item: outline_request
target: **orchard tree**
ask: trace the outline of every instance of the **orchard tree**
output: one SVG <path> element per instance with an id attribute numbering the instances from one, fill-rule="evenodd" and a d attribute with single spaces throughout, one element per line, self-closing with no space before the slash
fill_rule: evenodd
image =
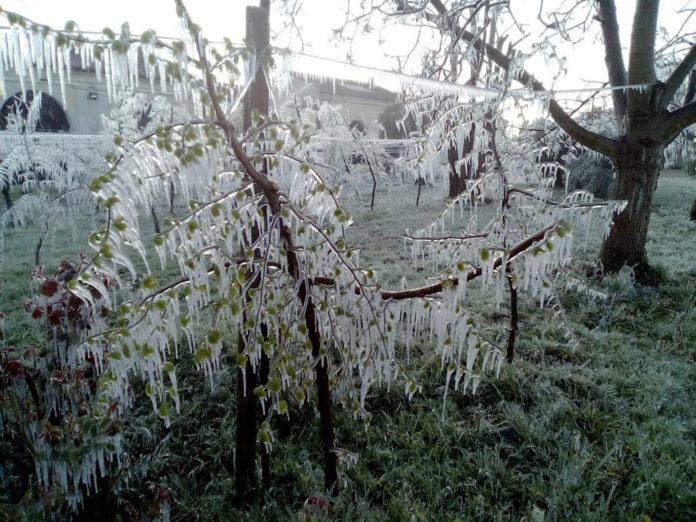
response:
<path id="1" fill-rule="evenodd" d="M 608 224 L 621 205 L 595 203 L 590 193 L 576 192 L 557 202 L 550 199 L 556 171 L 533 161 L 502 128 L 495 132 L 495 163 L 452 201 L 434 223 L 408 236 L 415 264 L 431 267 L 437 275 L 421 287 L 383 290 L 374 271 L 360 262 L 359 251 L 347 244 L 343 231 L 352 221 L 339 204 L 340 189 L 327 173 L 303 158 L 314 131 L 312 122 L 287 122 L 264 105 L 264 95 L 272 86 L 271 49 L 253 35 L 246 49 L 209 44 L 181 1 L 175 1 L 184 32 L 180 40 L 160 40 L 152 30 L 138 38 L 106 29 L 98 39 L 74 32 L 73 23 L 60 32 L 12 13 L 2 13 L 13 28 L 0 42 L 12 73 L 33 83 L 39 73 L 69 79 L 70 55 L 76 52 L 105 79 L 110 93 L 133 88 L 143 63 L 146 78 L 191 106 L 191 117 L 161 125 L 151 133 L 129 140 L 116 136 L 117 154 L 108 157 L 106 171 L 96 174 L 88 185 L 105 221 L 88 237 L 93 254 L 51 276 L 38 270 L 40 296 L 32 300 L 31 317 L 48 319 L 47 357 L 60 363 L 59 391 L 49 385 L 44 395 L 27 376 L 29 355 L 19 347 L 3 349 L 0 361 L 2 412 L 13 419 L 0 427 L 22 431 L 14 440 L 34 462 L 37 477 L 26 489 L 50 505 L 46 492 L 62 492 L 76 509 L 123 456 L 122 427 L 138 386 L 150 400 L 154 411 L 168 425 L 183 399 L 177 380 L 178 360 L 187 356 L 213 385 L 222 365 L 236 375 L 235 496 L 248 501 L 257 490 L 256 454 L 267 455 L 274 442 L 273 418 L 312 403 L 318 413 L 326 492 L 338 495 L 339 467 L 333 410 L 338 404 L 369 425 L 368 392 L 378 385 L 399 384 L 409 398 L 420 390 L 417 374 L 396 347 L 426 332 L 431 354 L 442 362 L 447 388 L 475 391 L 484 372 L 498 372 L 505 359 L 512 362 L 518 327 L 518 291 L 548 304 L 570 253 L 573 224 L 586 224 L 593 214 Z M 424 151 L 423 164 L 433 171 L 452 140 L 451 119 L 464 113 L 482 92 L 492 101 L 490 110 L 501 110 L 500 91 L 417 82 L 423 90 L 436 88 L 426 105 L 439 104 L 444 110 L 432 125 L 433 145 Z M 476 280 L 498 306 L 509 295 L 511 312 L 506 346 L 481 336 L 466 291 Z M 188 203 L 187 208 L 164 221 L 161 232 L 152 237 L 140 230 L 139 217 L 158 195 L 167 194 L 172 184 Z M 496 205 L 496 217 L 480 226 L 474 216 L 463 232 L 448 232 L 447 224 L 465 208 L 474 208 L 485 200 Z M 248 12 L 268 34 L 268 1 Z M 231 118 L 245 93 L 246 112 L 244 129 L 238 129 Z M 493 116 L 484 111 L 469 123 L 482 127 Z M 264 459 L 262 486 L 270 485 L 268 461 Z M 170 502 L 163 491 L 162 510 L 165 515 Z"/>
<path id="2" fill-rule="evenodd" d="M 646 245 L 652 198 L 663 163 L 665 148 L 683 131 L 696 122 L 695 72 L 696 46 L 688 25 L 693 21 L 694 9 L 682 6 L 680 13 L 685 19 L 678 34 L 669 35 L 665 42 L 659 42 L 660 30 L 658 26 L 659 0 L 636 0 L 628 55 L 624 55 L 614 0 L 577 1 L 555 10 L 548 1 L 534 6 L 544 27 L 532 51 L 562 62 L 566 59 L 553 53 L 555 44 L 582 38 L 597 24 L 601 30 L 608 81 L 618 136 L 609 136 L 583 125 L 563 107 L 514 53 L 503 52 L 499 45 L 485 38 L 487 29 L 504 17 L 513 28 L 516 23 L 510 2 L 482 0 L 373 0 L 349 20 L 362 23 L 376 13 L 387 13 L 387 18 L 413 17 L 437 30 L 442 37 L 440 44 L 429 56 L 428 64 L 438 56 L 443 67 L 460 56 L 472 57 L 481 56 L 511 74 L 512 78 L 531 90 L 548 96 L 549 114 L 567 134 L 582 145 L 611 159 L 616 173 L 616 198 L 628 201 L 624 211 L 615 218 L 614 225 L 601 248 L 601 261 L 606 270 L 615 271 L 626 265 L 633 267 L 641 281 L 656 282 L 655 274 L 648 264 Z M 666 55 L 676 58 L 670 68 L 657 71 L 658 62 Z M 568 56 L 566 67 L 573 67 L 573 56 Z M 662 5 L 664 10 L 676 7 L 671 3 Z"/>

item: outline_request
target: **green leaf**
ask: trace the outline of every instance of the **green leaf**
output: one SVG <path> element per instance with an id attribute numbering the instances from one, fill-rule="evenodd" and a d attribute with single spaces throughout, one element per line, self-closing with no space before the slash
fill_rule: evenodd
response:
<path id="1" fill-rule="evenodd" d="M 167 419 L 170 415 L 170 410 L 167 402 L 165 401 L 160 404 L 158 411 L 158 414 L 160 418 Z"/>
<path id="2" fill-rule="evenodd" d="M 282 384 L 280 380 L 280 379 L 274 377 L 274 378 L 269 379 L 268 386 L 268 388 L 271 392 L 276 394 L 280 392 L 282 388 Z"/>
<path id="3" fill-rule="evenodd" d="M 148 30 L 143 33 L 141 37 L 141 42 L 146 44 L 151 43 L 154 38 L 156 33 L 152 30 Z"/>
<path id="4" fill-rule="evenodd" d="M 127 228 L 127 223 L 126 223 L 124 218 L 123 217 L 119 217 L 114 221 L 113 225 L 115 229 L 121 232 L 125 231 Z"/>
<path id="5" fill-rule="evenodd" d="M 157 283 L 155 278 L 152 276 L 148 276 L 143 279 L 143 280 L 141 284 L 142 288 L 149 290 L 153 290 L 157 287 Z"/>
<path id="6" fill-rule="evenodd" d="M 213 330 L 208 333 L 208 334 L 207 338 L 209 343 L 213 344 L 217 344 L 221 340 L 223 336 L 221 332 L 218 330 Z"/>
<path id="7" fill-rule="evenodd" d="M 101 189 L 103 185 L 101 180 L 99 178 L 96 178 L 92 179 L 89 185 L 90 190 L 93 192 L 97 192 Z"/>
<path id="8" fill-rule="evenodd" d="M 197 349 L 195 353 L 193 358 L 194 362 L 197 366 L 201 366 L 211 358 L 212 353 L 209 347 L 204 345 Z"/>

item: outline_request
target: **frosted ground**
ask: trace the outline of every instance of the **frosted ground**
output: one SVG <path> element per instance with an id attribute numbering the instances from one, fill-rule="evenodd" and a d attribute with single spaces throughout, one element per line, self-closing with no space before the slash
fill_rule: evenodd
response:
<path id="1" fill-rule="evenodd" d="M 446 188 L 440 185 L 422 188 L 419 206 L 416 206 L 417 186 L 409 182 L 379 187 L 376 194 L 374 210 L 370 210 L 370 182 L 358 190 L 350 189 L 343 191 L 340 200 L 355 220 L 347 232 L 349 243 L 360 246 L 362 264 L 377 269 L 384 284 L 398 285 L 404 275 L 410 284 L 418 284 L 427 273 L 413 267 L 410 254 L 402 236 L 404 230 L 414 231 L 426 226 L 441 213 L 446 203 Z M 690 271 L 696 268 L 696 225 L 688 220 L 688 212 L 696 190 L 696 180 L 687 176 L 681 170 L 665 170 L 660 178 L 654 200 L 648 246 L 648 255 L 652 262 L 676 272 Z M 587 239 L 583 230 L 574 231 L 574 244 L 581 257 L 589 259 L 598 252 L 601 241 L 600 228 L 595 220 Z M 484 226 L 495 213 L 491 205 L 483 205 L 478 210 L 478 226 Z M 469 220 L 470 212 L 465 211 L 463 223 Z M 448 227 L 456 228 L 461 223 L 448 223 Z"/>
<path id="2" fill-rule="evenodd" d="M 446 188 L 441 184 L 423 187 L 417 204 L 418 187 L 410 182 L 377 185 L 374 210 L 370 209 L 372 182 L 366 178 L 356 189 L 355 183 L 341 191 L 340 202 L 352 214 L 353 222 L 346 232 L 349 243 L 361 249 L 361 266 L 375 268 L 378 272 L 378 279 L 384 287 L 397 288 L 405 277 L 409 286 L 421 285 L 427 276 L 434 275 L 427 270 L 415 267 L 403 236 L 404 230 L 415 231 L 426 226 L 442 212 L 447 201 Z M 696 264 L 696 225 L 688 220 L 688 212 L 696 187 L 696 181 L 678 170 L 667 170 L 661 175 L 655 196 L 649 234 L 648 253 L 651 261 L 666 268 L 671 272 L 681 272 L 693 270 Z M 24 322 L 23 302 L 29 283 L 29 275 L 34 266 L 34 254 L 40 235 L 40 226 L 23 229 L 7 229 L 3 231 L 2 271 L 5 275 L 0 285 L 0 306 L 7 316 L 6 329 L 12 330 L 13 326 Z M 75 258 L 79 252 L 90 253 L 86 243 L 86 231 L 95 226 L 95 217 L 85 215 L 75 226 L 63 227 L 61 219 L 51 223 L 42 250 L 42 262 L 50 266 L 65 258 Z M 599 228 L 596 223 L 586 242 L 584 231 L 574 231 L 574 243 L 580 259 L 596 256 L 600 243 Z M 478 210 L 478 226 L 485 225 L 495 214 L 491 205 L 481 205 Z M 465 211 L 463 220 L 458 223 L 448 223 L 447 227 L 455 230 L 470 218 L 470 213 Z M 152 228 L 149 216 L 143 212 L 142 224 L 146 228 Z M 166 216 L 165 209 L 160 209 L 161 215 Z"/>

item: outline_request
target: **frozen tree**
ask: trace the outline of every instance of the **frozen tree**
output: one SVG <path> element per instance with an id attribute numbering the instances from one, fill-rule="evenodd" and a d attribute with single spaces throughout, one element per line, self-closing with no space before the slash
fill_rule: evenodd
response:
<path id="1" fill-rule="evenodd" d="M 222 365 L 237 373 L 236 496 L 246 498 L 256 485 L 256 451 L 268 452 L 274 442 L 272 419 L 306 403 L 315 404 L 319 419 L 326 491 L 338 493 L 338 457 L 332 411 L 337 404 L 369 424 L 368 394 L 376 385 L 399 385 L 410 398 L 421 389 L 408 360 L 398 356 L 397 343 L 412 343 L 422 332 L 441 362 L 448 387 L 475 392 L 484 372 L 498 373 L 505 359 L 512 360 L 517 329 L 517 291 L 547 303 L 570 253 L 573 225 L 587 226 L 592 216 L 607 224 L 620 205 L 594 203 L 590 193 L 576 192 L 557 202 L 549 199 L 556 170 L 536 164 L 504 129 L 495 129 L 495 140 L 477 146 L 490 151 L 487 170 L 452 200 L 435 223 L 409 235 L 414 263 L 433 267 L 439 275 L 419 287 L 383 290 L 374 270 L 361 264 L 359 251 L 346 243 L 344 231 L 352 219 L 338 203 L 338 191 L 305 156 L 314 126 L 288 122 L 270 110 L 247 111 L 245 129 L 236 128 L 231 118 L 245 92 L 251 108 L 272 77 L 269 48 L 259 44 L 243 50 L 209 44 L 180 1 L 175 2 L 184 30 L 181 39 L 166 43 L 149 31 L 139 38 L 106 30 L 96 41 L 74 33 L 56 32 L 12 13 L 2 13 L 13 27 L 0 42 L 5 62 L 20 78 L 32 80 L 38 72 L 69 82 L 68 54 L 77 51 L 106 83 L 111 94 L 134 87 L 140 79 L 139 64 L 145 62 L 145 79 L 192 107 L 190 119 L 170 122 L 135 140 L 118 139 L 118 154 L 109 158 L 107 170 L 90 182 L 91 193 L 104 212 L 105 223 L 89 236 L 93 254 L 67 270 L 70 276 L 50 278 L 44 297 L 79 302 L 77 324 L 61 327 L 71 343 L 62 360 L 70 372 L 88 365 L 93 385 L 80 396 L 80 410 L 70 418 L 80 429 L 68 430 L 66 412 L 72 402 L 43 404 L 40 397 L 25 403 L 28 438 L 42 451 L 35 452 L 39 488 L 59 487 L 77 505 L 108 470 L 108 460 L 121 458 L 121 424 L 141 382 L 154 410 L 167 424 L 182 404 L 176 364 L 188 356 L 212 385 Z M 484 127 L 503 102 L 502 91 L 413 80 L 423 90 L 432 89 L 444 111 L 433 124 L 421 157 L 429 176 L 441 172 L 440 155 L 452 143 L 459 148 L 468 135 L 451 127 L 466 111 L 472 115 L 466 125 Z M 511 313 L 507 346 L 498 346 L 481 335 L 466 292 L 476 280 L 497 305 L 510 295 Z M 157 194 L 166 193 L 172 183 L 189 204 L 185 210 L 165 220 L 161 232 L 152 238 L 141 230 L 139 216 Z M 490 201 L 495 205 L 496 218 L 481 226 L 472 218 L 463 234 L 448 232 L 447 223 L 461 211 Z M 49 434 L 60 430 L 63 445 L 80 440 L 79 450 L 68 454 L 54 451 L 41 427 Z M 3 376 L 20 375 L 27 362 L 11 353 L 3 367 Z M 463 102 L 484 95 L 491 101 L 478 113 Z M 268 19 L 267 5 L 250 11 L 262 23 Z"/>
<path id="2" fill-rule="evenodd" d="M 675 34 L 668 34 L 661 43 L 658 22 L 660 0 L 641 0 L 636 2 L 628 53 L 625 61 L 614 0 L 578 1 L 559 7 L 549 2 L 541 2 L 537 13 L 541 28 L 530 51 L 563 68 L 573 66 L 572 57 L 559 56 L 557 45 L 563 42 L 573 42 L 586 37 L 588 31 L 602 32 L 608 83 L 608 91 L 618 136 L 610 136 L 583 125 L 543 85 L 516 55 L 504 52 L 498 44 L 485 38 L 487 28 L 504 18 L 513 31 L 525 36 L 526 30 L 518 25 L 510 2 L 421 0 L 407 1 L 373 0 L 362 5 L 357 13 L 348 10 L 349 22 L 363 24 L 377 16 L 393 20 L 414 19 L 421 25 L 432 28 L 441 36 L 440 44 L 428 59 L 428 63 L 441 63 L 443 68 L 460 56 L 482 56 L 508 73 L 525 88 L 547 95 L 549 114 L 568 135 L 584 146 L 611 159 L 616 173 L 616 197 L 629 202 L 624 211 L 615 218 L 615 225 L 605 240 L 601 252 L 601 260 L 605 269 L 615 271 L 626 265 L 633 266 L 640 280 L 654 283 L 656 275 L 649 266 L 645 250 L 652 198 L 663 162 L 665 149 L 680 133 L 696 122 L 696 102 L 693 85 L 696 51 L 690 26 L 695 10 L 688 5 L 679 8 L 684 20 Z M 658 65 L 666 55 L 672 65 L 660 71 Z M 495 12 L 497 17 L 484 17 L 487 12 Z M 686 83 L 683 97 L 679 93 Z"/>
<path id="3" fill-rule="evenodd" d="M 47 234 L 65 234 L 66 227 L 60 225 L 66 217 L 70 217 L 93 206 L 93 201 L 89 193 L 88 184 L 91 171 L 102 169 L 104 162 L 99 156 L 81 157 L 80 152 L 82 138 L 56 134 L 37 140 L 35 130 L 41 117 L 43 97 L 39 91 L 28 105 L 18 103 L 5 116 L 6 128 L 3 132 L 4 154 L 0 164 L 0 183 L 6 208 L 0 214 L 0 234 L 8 227 L 18 227 L 39 223 L 42 232 L 35 251 L 35 263 L 40 263 L 43 240 Z M 91 142 L 90 149 L 95 146 Z"/>
<path id="4" fill-rule="evenodd" d="M 153 135 L 158 128 L 169 126 L 175 123 L 192 120 L 191 116 L 185 105 L 181 102 L 177 103 L 170 97 L 158 94 L 149 96 L 141 92 L 136 93 L 130 90 L 118 94 L 115 98 L 115 102 L 109 115 L 102 115 L 102 121 L 105 131 L 117 136 L 116 141 L 126 140 L 130 142 L 137 141 L 148 135 Z M 167 202 L 170 214 L 174 211 L 176 190 L 174 182 L 170 182 L 168 193 L 156 195 L 157 199 L 151 201 L 149 205 L 155 232 L 159 234 L 161 230 L 160 221 L 156 208 L 158 204 L 158 199 L 163 199 Z"/>

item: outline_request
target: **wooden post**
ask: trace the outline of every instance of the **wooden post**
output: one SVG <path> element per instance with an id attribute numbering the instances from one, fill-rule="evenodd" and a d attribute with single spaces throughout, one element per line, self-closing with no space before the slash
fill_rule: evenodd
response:
<path id="1" fill-rule="evenodd" d="M 261 374 L 248 362 L 244 368 L 237 371 L 236 401 L 235 466 L 235 498 L 243 504 L 252 500 L 257 486 L 256 463 L 256 454 L 258 426 L 257 419 L 259 405 L 254 390 L 257 385 L 266 385 L 268 380 L 268 360 L 264 353 L 261 363 Z M 246 132 L 252 125 L 252 113 L 256 112 L 267 117 L 269 105 L 269 90 L 263 70 L 259 65 L 266 59 L 269 48 L 270 38 L 268 0 L 261 0 L 261 7 L 248 6 L 246 10 L 246 38 L 256 55 L 256 66 L 255 77 L 246 94 L 243 105 L 243 127 Z M 261 447 L 262 465 L 262 485 L 265 490 L 270 486 L 270 462 L 266 447 Z M 246 346 L 244 338 L 240 331 L 238 338 L 238 353 L 244 353 Z M 255 230 L 249 240 L 252 245 L 258 237 L 259 231 Z M 263 172 L 268 171 L 264 161 Z"/>
<path id="2" fill-rule="evenodd" d="M 263 115 L 268 115 L 269 109 L 269 89 L 263 71 L 259 66 L 260 62 L 266 59 L 269 51 L 270 40 L 269 11 L 262 6 L 269 3 L 262 0 L 261 7 L 247 7 L 246 14 L 246 40 L 256 54 L 256 72 L 255 77 L 244 99 L 243 127 L 246 132 L 252 125 L 251 116 L 254 110 Z"/>

